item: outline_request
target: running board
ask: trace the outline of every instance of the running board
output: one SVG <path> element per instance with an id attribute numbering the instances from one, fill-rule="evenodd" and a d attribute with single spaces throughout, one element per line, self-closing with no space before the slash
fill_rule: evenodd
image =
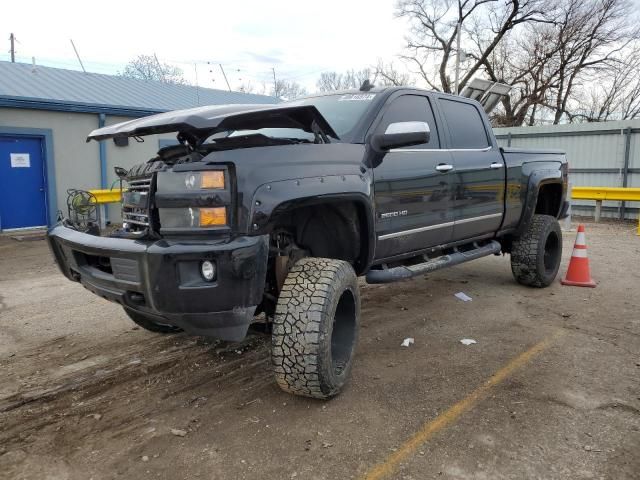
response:
<path id="1" fill-rule="evenodd" d="M 374 284 L 389 283 L 402 280 L 429 273 L 444 268 L 460 264 L 472 260 L 493 254 L 499 254 L 501 250 L 501 244 L 495 240 L 491 240 L 490 242 L 482 246 L 475 244 L 475 248 L 465 251 L 456 250 L 452 253 L 419 264 L 408 266 L 400 266 L 388 269 L 371 270 L 367 273 L 366 278 L 367 283 Z"/>

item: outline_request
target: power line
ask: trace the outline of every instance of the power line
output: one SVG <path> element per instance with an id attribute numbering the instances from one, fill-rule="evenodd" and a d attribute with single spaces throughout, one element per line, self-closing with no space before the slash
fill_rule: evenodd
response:
<path id="1" fill-rule="evenodd" d="M 126 62 L 118 63 L 109 63 L 84 59 L 79 56 L 79 52 L 76 47 L 74 51 L 75 57 L 73 61 L 69 58 L 56 58 L 38 57 L 39 64 L 43 66 L 50 66 L 56 68 L 70 69 L 77 70 L 79 65 L 82 71 L 114 75 L 118 73 Z M 235 72 L 241 72 L 241 76 L 248 80 L 263 84 L 273 82 L 275 67 L 268 70 L 255 70 L 243 62 L 233 63 L 226 63 L 211 61 L 196 62 L 196 66 L 212 66 L 218 64 L 228 90 L 233 91 L 230 83 L 232 79 L 226 74 L 230 67 Z M 286 75 L 281 78 L 276 74 L 276 81 L 285 81 L 312 76 L 318 72 L 328 70 L 324 68 L 308 72 Z M 31 63 L 31 58 L 19 55 L 16 51 L 14 58 L 16 62 Z M 194 63 L 181 62 L 169 60 L 169 64 L 175 64 L 194 69 Z M 157 67 L 162 67 L 156 54 L 154 54 L 154 62 Z M 11 51 L 0 55 L 0 59 L 4 56 L 9 61 Z M 158 68 L 161 77 L 165 77 L 166 73 L 162 68 Z M 19 40 L 14 36 L 15 43 L 19 46 Z M 71 47 L 75 47 L 74 41 Z"/>

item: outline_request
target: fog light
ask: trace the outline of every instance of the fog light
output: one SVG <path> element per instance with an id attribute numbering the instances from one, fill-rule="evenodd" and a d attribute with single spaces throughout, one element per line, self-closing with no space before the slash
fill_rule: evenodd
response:
<path id="1" fill-rule="evenodd" d="M 203 277 L 206 281 L 211 281 L 215 278 L 216 272 L 216 268 L 214 263 L 210 261 L 207 260 L 202 262 L 201 267 L 201 273 Z"/>

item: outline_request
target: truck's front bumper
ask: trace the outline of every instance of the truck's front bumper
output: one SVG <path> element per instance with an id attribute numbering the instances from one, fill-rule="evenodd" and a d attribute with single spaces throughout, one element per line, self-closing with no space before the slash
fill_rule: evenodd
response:
<path id="1" fill-rule="evenodd" d="M 56 261 L 64 275 L 74 281 L 78 281 L 95 294 L 156 318 L 159 322 L 177 326 L 192 334 L 216 337 L 224 340 L 239 341 L 244 337 L 263 294 L 266 274 L 268 251 L 268 236 L 241 237 L 231 240 L 164 240 L 148 241 L 92 236 L 59 224 L 48 232 L 48 241 Z M 203 260 L 215 262 L 217 274 L 212 282 L 205 281 L 200 272 Z"/>

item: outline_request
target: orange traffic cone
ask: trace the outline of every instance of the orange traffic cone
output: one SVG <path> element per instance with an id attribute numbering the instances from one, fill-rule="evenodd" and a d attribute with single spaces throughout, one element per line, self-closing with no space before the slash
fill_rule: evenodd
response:
<path id="1" fill-rule="evenodd" d="M 580 224 L 578 228 L 576 240 L 566 276 L 561 282 L 563 285 L 589 287 L 596 287 L 596 284 L 591 277 L 585 237 L 585 230 L 584 225 Z"/>

